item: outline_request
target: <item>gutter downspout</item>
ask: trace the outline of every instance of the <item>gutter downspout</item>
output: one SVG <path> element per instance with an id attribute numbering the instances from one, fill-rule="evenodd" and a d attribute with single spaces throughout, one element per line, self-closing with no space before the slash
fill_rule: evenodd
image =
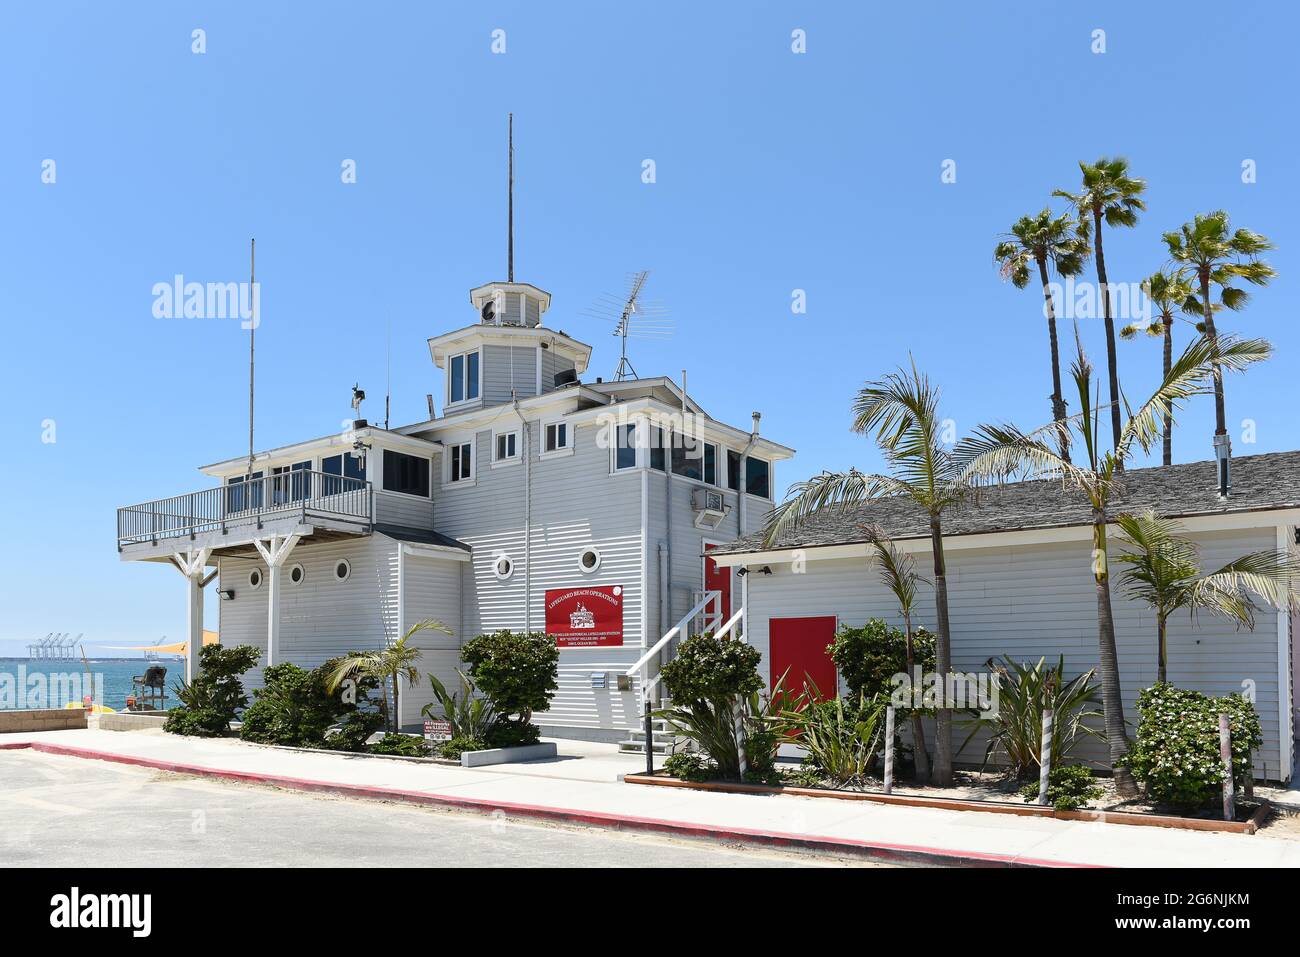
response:
<path id="1" fill-rule="evenodd" d="M 752 429 L 749 442 L 741 454 L 739 462 L 740 474 L 738 484 L 738 537 L 744 537 L 746 518 L 746 486 L 747 459 L 758 439 L 761 419 L 761 412 L 755 411 L 752 414 Z"/>
<path id="2" fill-rule="evenodd" d="M 524 629 L 526 634 L 531 633 L 531 427 L 520 410 L 517 394 L 512 391 L 513 408 L 521 423 L 522 441 L 522 452 L 524 459 L 524 559 L 525 566 L 524 579 L 525 596 Z"/>

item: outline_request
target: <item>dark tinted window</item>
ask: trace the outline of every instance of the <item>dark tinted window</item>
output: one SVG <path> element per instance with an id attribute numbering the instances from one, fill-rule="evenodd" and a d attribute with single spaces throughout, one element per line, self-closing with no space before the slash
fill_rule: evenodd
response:
<path id="1" fill-rule="evenodd" d="M 429 496 L 429 460 L 425 458 L 384 450 L 383 455 L 383 488 L 388 491 L 424 497 Z"/>
<path id="2" fill-rule="evenodd" d="M 618 443 L 615 454 L 615 468 L 619 470 L 634 468 L 636 464 L 636 424 L 630 424 L 617 426 Z"/>
<path id="3" fill-rule="evenodd" d="M 683 435 L 673 434 L 672 439 L 671 460 L 673 473 L 692 479 L 698 480 L 702 479 L 703 473 L 702 467 L 704 444 L 694 439 L 687 440 Z"/>
<path id="4" fill-rule="evenodd" d="M 650 468 L 665 471 L 665 453 L 663 431 L 661 427 L 652 427 L 650 431 Z"/>
<path id="5" fill-rule="evenodd" d="M 727 487 L 734 491 L 739 491 L 740 487 L 740 466 L 741 456 L 737 451 L 727 449 Z"/>
<path id="6" fill-rule="evenodd" d="M 770 499 L 770 464 L 763 460 L 750 457 L 746 459 L 746 491 L 751 494 Z"/>

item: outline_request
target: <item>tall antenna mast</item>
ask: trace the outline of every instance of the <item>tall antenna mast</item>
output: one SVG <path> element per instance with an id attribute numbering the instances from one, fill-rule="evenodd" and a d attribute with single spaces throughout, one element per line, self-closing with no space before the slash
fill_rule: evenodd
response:
<path id="1" fill-rule="evenodd" d="M 508 116 L 508 282 L 514 283 L 513 257 L 513 124 L 513 116 L 511 112 Z"/>
<path id="2" fill-rule="evenodd" d="M 620 360 L 614 376 L 615 382 L 639 377 L 628 356 L 627 339 L 645 339 L 669 336 L 672 331 L 671 321 L 665 318 L 667 311 L 662 303 L 644 300 L 643 295 L 648 276 L 648 270 L 628 274 L 628 292 L 620 297 L 602 295 L 591 309 L 585 310 L 583 314 L 617 323 L 613 335 L 620 338 L 621 350 Z"/>
<path id="3" fill-rule="evenodd" d="M 254 411 L 255 331 L 257 323 L 255 313 L 257 298 L 255 294 L 255 238 L 250 238 L 250 287 L 249 291 L 250 311 L 250 350 L 249 373 L 249 448 L 246 477 L 251 479 L 252 469 L 254 458 Z"/>

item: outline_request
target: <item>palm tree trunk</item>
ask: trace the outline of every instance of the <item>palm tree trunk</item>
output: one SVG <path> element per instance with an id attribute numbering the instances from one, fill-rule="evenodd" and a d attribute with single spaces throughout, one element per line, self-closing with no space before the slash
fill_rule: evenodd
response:
<path id="1" fill-rule="evenodd" d="M 1163 378 L 1167 380 L 1170 372 L 1172 359 L 1172 330 L 1173 322 L 1172 318 L 1165 318 L 1163 322 Z M 1172 415 L 1168 412 L 1164 415 L 1163 442 L 1163 463 L 1166 467 L 1172 464 Z"/>
<path id="2" fill-rule="evenodd" d="M 943 690 L 940 705 L 936 712 L 936 736 L 932 774 L 932 783 L 939 787 L 951 787 L 953 782 L 952 727 L 952 714 L 947 697 L 948 677 L 951 671 L 951 652 L 947 585 L 940 516 L 932 511 L 930 519 L 933 561 L 933 576 L 936 605 L 936 669 Z"/>
<path id="3" fill-rule="evenodd" d="M 1049 333 L 1053 387 L 1051 399 L 1053 420 L 1058 423 L 1063 422 L 1066 416 L 1066 406 L 1062 395 L 1057 328 L 1053 301 L 1045 258 L 1037 259 L 1043 290 Z M 1060 454 L 1066 462 L 1070 461 L 1068 432 L 1062 428 L 1059 438 Z"/>
<path id="4" fill-rule="evenodd" d="M 1157 669 L 1157 683 L 1162 684 L 1167 682 L 1167 620 L 1165 614 L 1162 612 L 1158 614 L 1157 627 L 1158 650 Z"/>
<path id="5" fill-rule="evenodd" d="M 916 781 L 921 784 L 928 783 L 930 776 L 930 768 L 924 733 L 923 721 L 917 709 L 912 707 L 910 717 L 914 748 L 914 757 Z M 910 613 L 904 612 L 906 643 L 906 664 L 909 680 L 914 673 L 915 657 L 913 631 Z"/>
<path id="6" fill-rule="evenodd" d="M 1107 343 L 1107 354 L 1113 440 L 1112 448 L 1118 448 L 1121 434 L 1121 419 L 1117 363 L 1116 338 L 1103 251 L 1101 207 L 1098 205 L 1093 207 L 1095 230 L 1095 254 Z M 1122 471 L 1123 466 L 1122 461 L 1117 468 Z"/>
<path id="7" fill-rule="evenodd" d="M 1199 268 L 1199 275 L 1202 301 L 1205 336 L 1212 346 L 1217 344 L 1217 332 L 1214 322 L 1210 299 L 1210 270 L 1208 266 Z M 1226 418 L 1221 367 L 1216 362 L 1213 366 L 1213 381 L 1215 401 L 1216 423 L 1215 435 L 1226 435 Z"/>
<path id="8" fill-rule="evenodd" d="M 1102 690 L 1105 730 L 1111 764 L 1117 791 L 1121 797 L 1134 797 L 1139 793 L 1131 772 L 1119 765 L 1120 759 L 1127 753 L 1129 746 L 1125 725 L 1109 582 L 1106 534 L 1106 516 L 1103 509 L 1093 508 L 1094 574 L 1098 614 L 1099 668 Z"/>
<path id="9" fill-rule="evenodd" d="M 399 693 L 399 678 L 396 673 L 392 677 L 393 705 L 393 709 L 390 722 L 392 731 L 395 732 L 401 731 L 398 725 L 399 717 L 398 699 Z"/>

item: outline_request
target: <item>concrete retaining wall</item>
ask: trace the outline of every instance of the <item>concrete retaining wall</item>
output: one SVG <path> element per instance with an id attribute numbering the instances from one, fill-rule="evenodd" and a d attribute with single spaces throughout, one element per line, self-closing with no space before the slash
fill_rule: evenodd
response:
<path id="1" fill-rule="evenodd" d="M 126 731 L 144 730 L 163 727 L 167 716 L 164 712 L 150 713 L 136 713 L 118 712 L 99 715 L 99 730 Z"/>
<path id="2" fill-rule="evenodd" d="M 87 728 L 87 716 L 85 710 L 81 708 L 66 709 L 0 710 L 0 733 L 29 732 Z"/>

